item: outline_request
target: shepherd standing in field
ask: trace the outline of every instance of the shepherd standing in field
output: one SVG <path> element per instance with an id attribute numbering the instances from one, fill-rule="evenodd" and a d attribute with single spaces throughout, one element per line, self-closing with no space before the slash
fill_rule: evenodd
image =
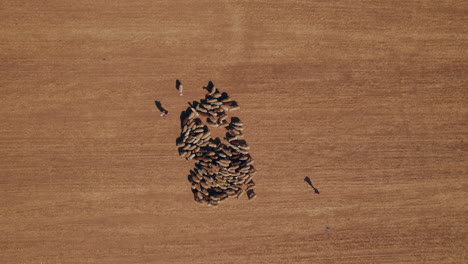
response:
<path id="1" fill-rule="evenodd" d="M 165 109 L 162 106 L 160 102 L 161 101 L 155 101 L 155 104 L 161 113 L 160 117 L 161 116 L 163 118 L 167 117 L 167 116 L 169 112 Z"/>
<path id="2" fill-rule="evenodd" d="M 164 110 L 165 111 L 162 111 L 160 116 L 163 118 L 166 118 L 168 114 L 168 111 Z"/>

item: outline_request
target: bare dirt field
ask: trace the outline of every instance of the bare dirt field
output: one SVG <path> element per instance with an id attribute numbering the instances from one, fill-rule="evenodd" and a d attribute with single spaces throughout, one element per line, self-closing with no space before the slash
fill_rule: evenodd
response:
<path id="1" fill-rule="evenodd" d="M 139 0 L 133 1 L 65 0 L 45 1 L 1 0 L 0 5 L 0 263 L 360 263 L 468 263 L 468 174 L 467 170 L 468 110 L 467 74 L 468 56 L 467 4 L 462 1 L 323 1 L 311 0 L 271 1 Z M 210 81 L 240 103 L 241 109 L 232 114 L 244 121 L 244 133 L 258 172 L 255 176 L 257 199 L 229 199 L 215 208 L 195 203 L 187 176 L 194 163 L 179 157 L 175 141 L 180 133 L 179 115 L 189 101 L 202 99 L 206 92 L 200 88 Z M 166 120 L 160 117 L 153 100 L 158 100 L 170 111 Z M 176 78 L 184 84 L 184 96 L 180 97 L 175 88 Z M 321 194 L 316 194 L 304 180 L 308 175 Z"/>

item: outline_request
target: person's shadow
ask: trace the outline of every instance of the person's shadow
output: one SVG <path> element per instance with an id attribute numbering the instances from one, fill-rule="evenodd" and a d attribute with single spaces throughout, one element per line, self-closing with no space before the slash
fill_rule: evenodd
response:
<path id="1" fill-rule="evenodd" d="M 318 189 L 314 187 L 312 183 L 310 178 L 307 176 L 304 178 L 304 181 L 308 183 L 314 191 L 317 195 L 318 194 L 320 193 Z"/>
<path id="2" fill-rule="evenodd" d="M 157 108 L 158 108 L 160 112 L 167 112 L 167 110 L 163 108 L 160 102 L 161 101 L 155 101 L 155 104 Z"/>

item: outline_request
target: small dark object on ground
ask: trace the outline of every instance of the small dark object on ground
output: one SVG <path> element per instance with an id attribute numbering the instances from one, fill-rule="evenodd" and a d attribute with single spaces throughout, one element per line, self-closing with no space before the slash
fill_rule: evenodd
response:
<path id="1" fill-rule="evenodd" d="M 307 175 L 304 179 L 304 181 L 308 183 L 314 191 L 315 194 L 320 194 L 319 190 L 313 186 L 313 185 L 309 177 Z"/>

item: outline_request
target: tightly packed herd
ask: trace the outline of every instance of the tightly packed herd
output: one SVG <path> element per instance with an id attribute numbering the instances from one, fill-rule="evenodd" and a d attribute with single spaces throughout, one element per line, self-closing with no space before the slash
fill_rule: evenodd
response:
<path id="1" fill-rule="evenodd" d="M 243 137 L 243 124 L 239 118 L 233 116 L 228 122 L 228 112 L 239 109 L 237 102 L 230 99 L 227 93 L 221 93 L 210 81 L 205 88 L 208 92 L 204 99 L 190 103 L 188 108 L 181 113 L 181 125 L 182 131 L 180 137 L 176 141 L 180 156 L 190 160 L 196 160 L 195 166 L 190 172 L 188 179 L 191 183 L 195 201 L 216 207 L 218 203 L 230 197 L 240 198 L 246 192 L 249 199 L 253 199 L 256 195 L 253 189 L 255 184 L 252 178 L 256 171 L 252 165 L 254 161 L 249 153 L 249 147 Z M 203 123 L 204 118 L 210 127 L 222 127 L 226 129 L 226 134 L 224 138 L 224 143 L 218 138 L 212 139 L 210 129 Z"/>

